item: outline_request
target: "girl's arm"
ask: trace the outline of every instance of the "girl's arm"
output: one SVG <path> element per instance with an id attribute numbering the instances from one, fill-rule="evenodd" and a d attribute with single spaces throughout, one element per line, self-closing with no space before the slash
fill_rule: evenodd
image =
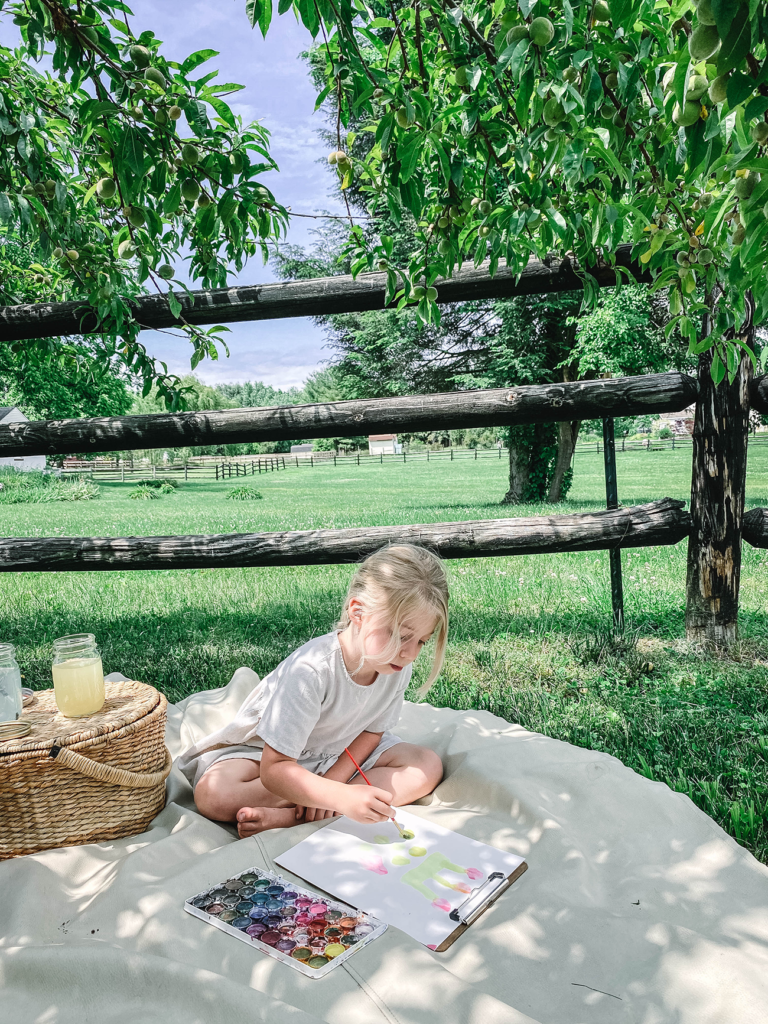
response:
<path id="1" fill-rule="evenodd" d="M 358 765 L 362 765 L 377 747 L 383 734 L 364 731 L 350 744 L 348 748 Z M 348 783 L 357 770 L 345 750 L 331 768 L 325 773 L 324 778 L 344 783 Z"/>
<path id="2" fill-rule="evenodd" d="M 314 808 L 328 808 L 362 823 L 372 823 L 382 821 L 394 815 L 394 810 L 391 806 L 392 794 L 376 787 L 362 786 L 349 786 L 341 782 L 315 775 L 297 764 L 296 759 L 287 757 L 265 744 L 260 764 L 260 777 L 263 785 L 272 793 L 299 806 Z"/>

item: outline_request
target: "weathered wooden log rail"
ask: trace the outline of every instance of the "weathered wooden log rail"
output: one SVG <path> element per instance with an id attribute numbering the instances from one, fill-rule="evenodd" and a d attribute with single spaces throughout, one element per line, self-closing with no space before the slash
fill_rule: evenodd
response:
<path id="1" fill-rule="evenodd" d="M 446 559 L 564 552 L 675 544 L 689 533 L 689 516 L 682 501 L 667 498 L 644 505 L 589 513 L 447 523 L 252 534 L 109 538 L 64 537 L 0 539 L 0 571 L 67 571 L 130 570 L 333 564 L 356 562 L 388 543 L 415 543 L 429 546 Z"/>
<path id="2" fill-rule="evenodd" d="M 29 421 L 0 426 L 0 457 L 10 457 L 238 443 L 382 433 L 512 425 L 567 420 L 632 416 L 681 410 L 696 400 L 697 382 L 685 374 L 674 372 L 642 376 L 452 393 L 289 406 L 65 420 Z"/>
<path id="3" fill-rule="evenodd" d="M 385 308 L 386 273 L 371 273 L 354 278 L 345 276 L 207 290 L 174 293 L 181 304 L 183 318 L 190 324 L 200 325 L 368 311 Z M 451 278 L 437 280 L 438 303 L 473 301 L 583 289 L 583 274 L 575 260 L 553 258 L 543 261 L 533 259 L 519 275 L 501 266 L 491 278 L 487 264 L 460 270 Z M 98 322 L 90 307 L 79 301 L 0 307 L 0 337 L 7 341 L 98 332 Z M 142 329 L 168 328 L 178 324 L 165 296 L 152 294 L 137 298 L 131 304 L 136 319 Z M 631 260 L 631 245 L 621 245 L 614 253 L 615 265 L 629 271 L 637 280 L 650 281 L 647 271 Z M 616 278 L 613 266 L 604 264 L 589 267 L 589 273 L 603 286 L 615 285 Z"/>
<path id="4" fill-rule="evenodd" d="M 763 548 L 768 548 L 768 508 L 755 508 L 744 514 L 742 525 L 742 537 L 754 547 Z"/>

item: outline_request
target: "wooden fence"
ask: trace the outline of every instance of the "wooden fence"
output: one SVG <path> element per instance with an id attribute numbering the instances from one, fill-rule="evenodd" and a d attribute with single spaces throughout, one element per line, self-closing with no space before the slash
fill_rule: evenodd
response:
<path id="1" fill-rule="evenodd" d="M 0 571 L 76 568 L 179 567 L 190 564 L 223 565 L 301 564 L 359 559 L 369 544 L 406 536 L 420 538 L 450 557 L 549 550 L 609 549 L 616 621 L 620 623 L 620 548 L 645 543 L 674 543 L 687 534 L 689 540 L 686 621 L 688 637 L 726 644 L 736 636 L 742 534 L 755 545 L 766 546 L 768 510 L 743 513 L 750 408 L 768 414 L 768 377 L 752 380 L 752 363 L 745 352 L 731 381 L 713 384 L 710 351 L 700 355 L 696 379 L 679 373 L 450 394 L 287 407 L 23 423 L 0 426 L 0 457 L 168 448 L 248 442 L 602 419 L 608 510 L 605 514 L 493 521 L 490 526 L 462 523 L 390 528 L 380 535 L 372 531 L 299 531 L 290 535 L 239 535 L 229 538 L 9 538 L 0 545 Z M 689 514 L 670 500 L 635 509 L 618 509 L 612 418 L 682 410 L 696 401 L 692 455 L 692 500 Z M 179 294 L 186 321 L 198 324 L 312 315 L 383 307 L 385 276 L 373 274 L 355 280 L 338 278 Z M 501 270 L 492 278 L 485 268 L 458 272 L 451 280 L 437 282 L 439 302 L 550 292 L 581 287 L 580 271 L 572 262 L 552 260 L 532 262 L 520 276 Z M 77 302 L 0 308 L 0 323 L 5 340 L 33 338 L 99 329 L 92 312 Z M 174 321 L 165 296 L 142 296 L 133 305 L 143 328 L 171 326 Z M 612 266 L 588 268 L 601 285 L 616 282 Z M 613 259 L 642 278 L 626 247 L 619 247 Z M 754 331 L 748 318 L 738 335 L 749 347 Z"/>

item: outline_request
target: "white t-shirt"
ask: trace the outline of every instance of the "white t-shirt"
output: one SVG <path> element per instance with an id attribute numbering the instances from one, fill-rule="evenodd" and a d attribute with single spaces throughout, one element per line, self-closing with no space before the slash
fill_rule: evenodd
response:
<path id="1" fill-rule="evenodd" d="M 232 722 L 201 740 L 181 756 L 178 766 L 193 785 L 213 762 L 224 756 L 237 756 L 237 749 L 228 752 L 227 748 L 263 749 L 265 743 L 314 771 L 323 763 L 338 757 L 361 732 L 385 733 L 396 725 L 400 716 L 405 691 L 410 681 L 412 665 L 405 666 L 400 672 L 377 677 L 371 685 L 363 686 L 353 681 L 345 665 L 337 632 L 332 632 L 309 641 L 295 651 L 263 679 L 244 702 Z"/>

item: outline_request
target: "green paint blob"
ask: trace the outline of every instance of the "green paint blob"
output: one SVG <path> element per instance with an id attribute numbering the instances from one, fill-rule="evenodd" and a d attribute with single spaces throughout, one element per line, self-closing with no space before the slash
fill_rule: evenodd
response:
<path id="1" fill-rule="evenodd" d="M 412 857 L 420 857 L 425 856 L 427 852 L 426 848 L 419 846 L 413 846 L 409 852 Z"/>
<path id="2" fill-rule="evenodd" d="M 396 866 L 401 866 L 410 864 L 410 861 L 408 857 L 400 854 L 392 857 L 391 863 Z"/>
<path id="3" fill-rule="evenodd" d="M 402 830 L 402 839 L 407 840 L 412 840 L 414 837 L 414 833 L 409 830 Z"/>
<path id="4" fill-rule="evenodd" d="M 382 844 L 386 845 L 390 843 L 390 840 L 386 836 L 378 835 L 374 837 L 374 842 L 378 844 Z"/>

